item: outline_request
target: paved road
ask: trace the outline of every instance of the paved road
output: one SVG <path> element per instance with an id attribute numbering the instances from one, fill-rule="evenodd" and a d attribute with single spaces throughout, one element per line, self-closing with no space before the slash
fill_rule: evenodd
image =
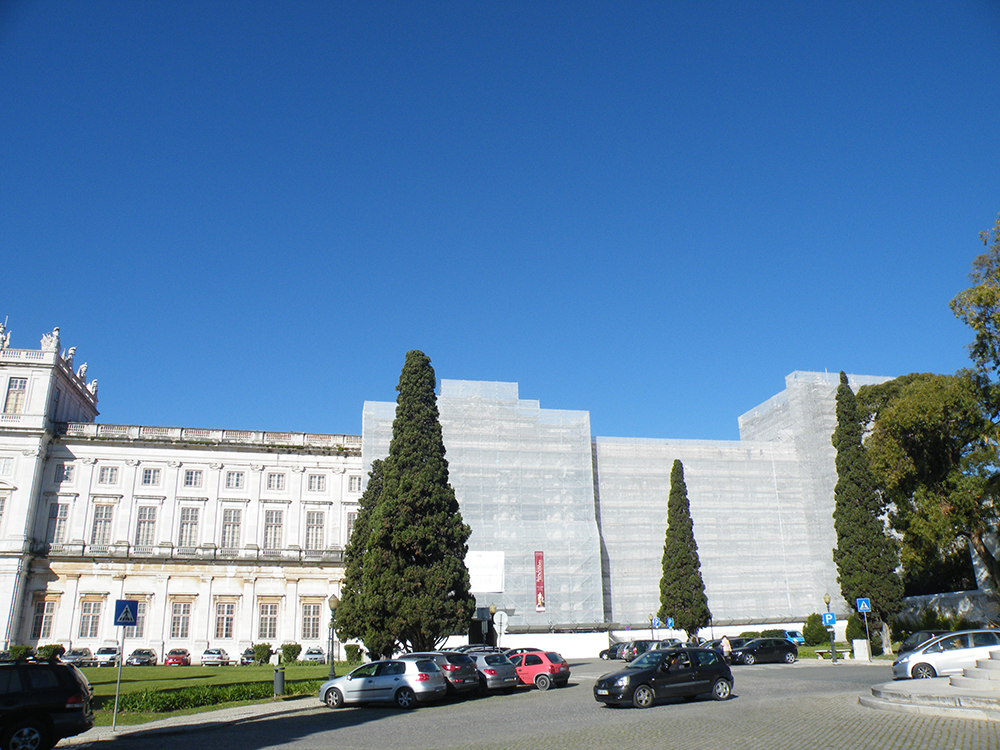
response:
<path id="1" fill-rule="evenodd" d="M 617 664 L 597 661 L 574 663 L 570 686 L 542 693 L 536 690 L 426 706 L 407 712 L 391 707 L 350 707 L 336 711 L 302 700 L 289 712 L 267 718 L 246 718 L 220 730 L 153 736 L 141 732 L 90 745 L 101 750 L 126 750 L 154 747 L 158 750 L 252 750 L 279 746 L 301 750 L 446 750 L 561 750 L 629 750 L 633 748 L 777 750 L 875 749 L 970 750 L 1000 747 L 1000 723 L 938 717 L 917 717 L 868 709 L 858 705 L 858 697 L 874 684 L 891 680 L 890 667 L 807 662 L 734 668 L 736 683 L 733 698 L 723 703 L 704 700 L 659 705 L 646 710 L 607 708 L 593 701 L 593 679 Z"/>

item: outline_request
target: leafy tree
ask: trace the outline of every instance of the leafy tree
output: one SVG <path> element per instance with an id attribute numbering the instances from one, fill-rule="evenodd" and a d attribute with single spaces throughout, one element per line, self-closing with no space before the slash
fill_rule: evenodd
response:
<path id="1" fill-rule="evenodd" d="M 685 631 L 689 639 L 695 636 L 699 629 L 708 625 L 711 617 L 700 569 L 700 561 L 695 540 L 682 464 L 680 460 L 674 460 L 671 473 L 671 486 L 668 504 L 668 524 L 666 532 L 662 562 L 663 574 L 660 583 L 660 607 L 658 615 L 662 619 L 673 616 L 675 627 Z"/>
<path id="2" fill-rule="evenodd" d="M 362 554 L 358 580 L 351 581 L 352 595 L 356 598 L 347 623 L 340 625 L 341 613 L 338 608 L 338 631 L 346 634 L 360 623 L 365 644 L 371 656 L 388 654 L 397 645 L 408 650 L 430 650 L 454 632 L 466 629 L 476 608 L 465 560 L 471 528 L 463 522 L 455 493 L 448 481 L 448 470 L 435 392 L 436 378 L 428 357 L 420 351 L 409 351 L 396 389 L 399 393 L 388 458 L 383 461 L 381 490 L 370 508 L 365 531 L 356 530 L 351 540 L 367 538 L 362 553 L 360 540 L 352 555 Z"/>
<path id="3" fill-rule="evenodd" d="M 291 664 L 297 661 L 302 649 L 301 644 L 287 643 L 281 645 L 281 663 L 286 664 Z"/>
<path id="4" fill-rule="evenodd" d="M 389 658 L 398 648 L 398 643 L 394 635 L 385 629 L 388 613 L 383 610 L 384 601 L 366 587 L 365 568 L 364 564 L 371 534 L 371 518 L 381 499 L 384 483 L 384 462 L 377 458 L 372 463 L 367 486 L 360 500 L 351 536 L 345 551 L 345 575 L 341 589 L 341 599 L 336 616 L 336 631 L 341 640 L 358 639 L 363 642 L 372 659 Z"/>
<path id="5" fill-rule="evenodd" d="M 884 653 L 882 637 L 877 637 L 872 631 L 872 620 L 869 618 L 867 631 L 862 614 L 852 613 L 848 618 L 845 633 L 846 640 L 850 644 L 855 640 L 868 640 L 870 652 L 873 656 L 878 656 Z"/>
<path id="6" fill-rule="evenodd" d="M 996 383 L 1000 377 L 1000 215 L 992 229 L 980 233 L 980 240 L 989 249 L 974 260 L 970 280 L 974 283 L 970 288 L 960 293 L 951 301 L 950 306 L 955 315 L 974 330 L 975 338 L 969 349 L 977 372 L 990 388 L 990 400 L 994 405 L 998 403 Z"/>
<path id="7" fill-rule="evenodd" d="M 992 501 L 997 489 L 996 448 L 989 436 L 993 428 L 981 402 L 982 390 L 975 377 L 966 371 L 953 376 L 923 374 L 906 376 L 882 385 L 860 388 L 859 393 L 874 421 L 866 446 L 871 472 L 894 506 L 891 523 L 902 533 L 902 561 L 905 569 L 925 567 L 968 545 L 979 555 L 995 587 L 1000 583 L 1000 564 L 987 546 L 987 537 L 996 531 L 1000 510 Z"/>
<path id="8" fill-rule="evenodd" d="M 836 398 L 837 426 L 831 440 L 837 451 L 836 464 L 838 479 L 835 488 L 834 524 L 837 535 L 837 546 L 833 551 L 833 557 L 838 569 L 838 579 L 844 599 L 852 604 L 860 597 L 869 598 L 872 605 L 873 626 L 880 631 L 882 643 L 878 653 L 891 648 L 890 618 L 902 608 L 903 585 L 896 571 L 899 565 L 898 544 L 887 532 L 885 519 L 887 511 L 883 497 L 873 483 L 862 441 L 862 426 L 859 418 L 856 400 L 845 373 L 841 372 Z"/>
<path id="9" fill-rule="evenodd" d="M 815 646 L 829 642 L 829 635 L 825 627 L 822 622 L 822 616 L 817 613 L 812 613 L 806 618 L 803 629 L 803 636 L 806 646 Z"/>

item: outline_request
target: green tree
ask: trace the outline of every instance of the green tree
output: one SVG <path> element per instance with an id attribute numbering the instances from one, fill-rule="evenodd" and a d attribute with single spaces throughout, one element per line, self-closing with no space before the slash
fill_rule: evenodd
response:
<path id="1" fill-rule="evenodd" d="M 822 623 L 822 616 L 817 613 L 812 613 L 806 618 L 803 629 L 803 636 L 806 646 L 816 646 L 829 642 L 829 635 L 825 627 Z"/>
<path id="2" fill-rule="evenodd" d="M 447 636 L 467 629 L 475 608 L 465 561 L 471 528 L 463 522 L 456 496 L 448 481 L 448 470 L 435 392 L 436 378 L 428 357 L 420 351 L 409 351 L 396 389 L 399 393 L 389 454 L 383 463 L 381 492 L 370 510 L 360 573 L 360 601 L 368 609 L 365 645 L 371 655 L 385 654 L 390 643 L 414 652 L 433 649 Z M 345 625 L 343 633 L 354 627 Z"/>
<path id="3" fill-rule="evenodd" d="M 877 490 L 870 473 L 866 454 L 862 444 L 862 425 L 859 417 L 855 395 L 849 386 L 846 374 L 842 371 L 836 397 L 837 426 L 831 440 L 836 450 L 836 465 L 838 478 L 835 488 L 834 524 L 837 536 L 837 546 L 833 550 L 833 557 L 838 569 L 838 580 L 843 598 L 852 605 L 861 597 L 868 598 L 872 606 L 872 627 L 881 633 L 882 646 L 878 652 L 891 649 L 890 618 L 901 610 L 904 585 L 896 572 L 899 565 L 898 543 L 886 532 L 886 507 L 883 495 Z"/>
<path id="4" fill-rule="evenodd" d="M 975 337 L 969 348 L 971 358 L 979 375 L 990 390 L 989 396 L 992 403 L 997 405 L 997 383 L 1000 378 L 1000 215 L 992 229 L 980 233 L 980 239 L 989 250 L 974 259 L 970 278 L 974 285 L 960 293 L 951 301 L 950 306 L 954 314 L 974 331 Z"/>
<path id="5" fill-rule="evenodd" d="M 384 482 L 384 462 L 377 458 L 372 464 L 366 489 L 361 497 L 351 536 L 344 553 L 345 573 L 341 589 L 341 600 L 336 617 L 336 631 L 341 640 L 357 639 L 363 642 L 372 659 L 389 658 L 398 648 L 398 643 L 394 635 L 386 629 L 388 614 L 384 609 L 385 601 L 374 592 L 364 574 L 371 533 L 371 523 L 374 511 L 381 501 Z"/>
<path id="6" fill-rule="evenodd" d="M 700 628 L 705 627 L 710 623 L 711 617 L 701 573 L 697 544 L 694 538 L 686 485 L 681 461 L 675 459 L 671 473 L 671 487 L 668 502 L 667 525 L 662 561 L 663 574 L 660 583 L 660 607 L 658 615 L 662 621 L 672 616 L 676 628 L 684 630 L 690 638 L 694 637 Z"/>
<path id="7" fill-rule="evenodd" d="M 966 371 L 953 376 L 925 374 L 910 375 L 885 384 L 860 388 L 858 396 L 874 419 L 870 435 L 865 444 L 870 467 L 878 485 L 885 490 L 894 507 L 892 525 L 902 533 L 902 560 L 904 569 L 924 567 L 968 545 L 979 555 L 995 587 L 1000 585 L 1000 565 L 986 543 L 987 537 L 997 530 L 999 508 L 991 501 L 997 492 L 996 447 L 989 435 L 994 428 L 982 404 L 982 390 L 974 375 Z"/>

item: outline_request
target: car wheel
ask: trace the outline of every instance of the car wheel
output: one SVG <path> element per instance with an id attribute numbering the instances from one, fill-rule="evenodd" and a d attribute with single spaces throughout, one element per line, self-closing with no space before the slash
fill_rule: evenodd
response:
<path id="1" fill-rule="evenodd" d="M 609 654 L 605 653 L 602 652 L 601 657 L 602 660 L 607 660 L 610 658 Z"/>
<path id="2" fill-rule="evenodd" d="M 747 653 L 742 656 L 742 663 L 748 665 L 752 665 L 755 663 L 755 659 L 754 655 L 750 653 Z"/>
<path id="3" fill-rule="evenodd" d="M 29 720 L 17 724 L 4 735 L 3 742 L 3 750 L 47 750 L 50 746 L 46 727 L 41 723 L 35 720 Z"/>
<path id="4" fill-rule="evenodd" d="M 796 658 L 795 654 L 789 651 L 785 653 L 784 658 L 784 662 L 787 664 L 791 664 L 795 662 Z"/>
<path id="5" fill-rule="evenodd" d="M 398 707 L 406 709 L 412 708 L 416 702 L 416 697 L 414 691 L 408 687 L 403 687 L 398 690 L 395 695 L 395 701 Z"/>
<path id="6" fill-rule="evenodd" d="M 732 685 L 726 679 L 719 679 L 713 684 L 712 691 L 712 697 L 716 700 L 727 700 L 731 695 Z"/>
<path id="7" fill-rule="evenodd" d="M 636 708 L 648 708 L 653 704 L 654 694 L 651 688 L 646 685 L 639 685 L 634 691 L 632 700 L 633 704 Z"/>
<path id="8" fill-rule="evenodd" d="M 337 688 L 331 688 L 326 693 L 324 697 L 324 702 L 329 708 L 336 709 L 342 707 L 344 703 L 344 699 L 342 694 Z"/>
<path id="9" fill-rule="evenodd" d="M 927 679 L 936 677 L 936 673 L 934 669 L 930 664 L 922 663 L 914 666 L 911 673 L 913 678 L 920 679 Z"/>
<path id="10" fill-rule="evenodd" d="M 539 674 L 535 680 L 535 684 L 538 689 L 542 691 L 548 690 L 552 683 L 551 679 L 548 675 L 544 674 Z"/>

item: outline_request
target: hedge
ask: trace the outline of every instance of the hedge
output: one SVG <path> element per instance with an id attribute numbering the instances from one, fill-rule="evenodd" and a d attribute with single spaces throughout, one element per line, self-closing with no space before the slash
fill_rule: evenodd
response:
<path id="1" fill-rule="evenodd" d="M 266 699 L 273 697 L 273 684 L 269 682 L 251 682 L 238 684 L 198 686 L 166 691 L 150 689 L 125 694 L 119 697 L 119 712 L 145 713 L 167 712 L 223 703 Z M 318 692 L 322 681 L 318 680 L 300 680 L 285 682 L 285 695 L 306 695 Z"/>

